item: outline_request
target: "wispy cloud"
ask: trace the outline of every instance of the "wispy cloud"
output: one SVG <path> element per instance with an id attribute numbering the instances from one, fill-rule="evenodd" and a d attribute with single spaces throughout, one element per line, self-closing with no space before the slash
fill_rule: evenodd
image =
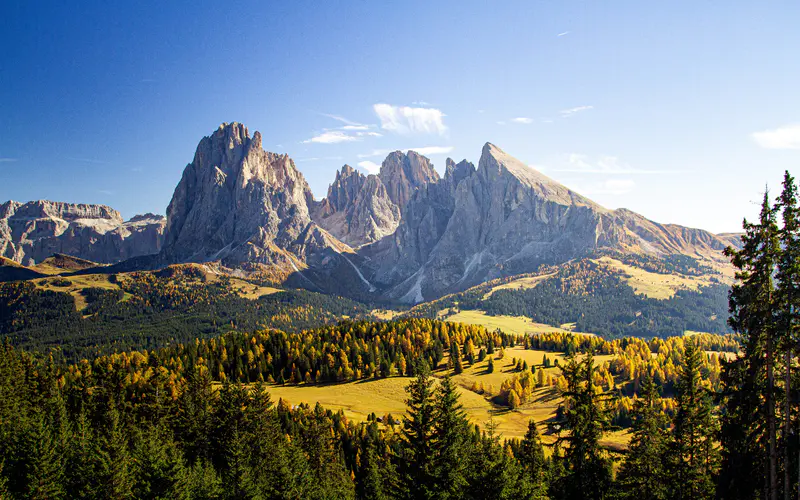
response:
<path id="1" fill-rule="evenodd" d="M 567 35 L 570 34 L 570 31 L 564 31 L 566 32 L 562 32 L 558 34 L 557 33 L 557 37 L 562 37 Z"/>
<path id="2" fill-rule="evenodd" d="M 329 114 L 325 113 L 321 113 L 321 115 L 343 123 L 350 126 L 362 126 L 365 125 L 348 119 L 339 115 Z"/>
<path id="3" fill-rule="evenodd" d="M 510 120 L 514 123 L 521 124 L 529 124 L 533 123 L 533 119 L 528 117 L 517 117 Z"/>
<path id="4" fill-rule="evenodd" d="M 107 195 L 114 195 L 115 193 L 114 191 L 108 190 L 98 190 L 98 194 L 99 193 Z"/>
<path id="5" fill-rule="evenodd" d="M 337 115 L 327 114 L 322 115 L 346 124 L 340 127 L 330 128 L 325 128 L 309 139 L 302 141 L 302 143 L 335 144 L 339 143 L 359 141 L 367 137 L 381 137 L 382 134 L 373 130 L 377 126 L 367 124 L 359 123 Z"/>
<path id="6" fill-rule="evenodd" d="M 504 121 L 497 121 L 497 123 L 496 121 L 497 125 L 506 125 L 506 122 Z"/>
<path id="7" fill-rule="evenodd" d="M 138 173 L 140 173 L 144 170 L 140 167 L 133 167 L 135 168 L 131 168 L 131 172 Z"/>
<path id="8" fill-rule="evenodd" d="M 333 130 L 324 132 L 301 142 L 306 143 L 333 144 L 337 143 L 358 141 L 359 137 L 348 134 L 342 131 Z"/>
<path id="9" fill-rule="evenodd" d="M 19 160 L 16 158 L 5 157 L 1 157 L 0 159 L 0 163 L 6 163 L 15 162 Z"/>
<path id="10" fill-rule="evenodd" d="M 374 149 L 368 153 L 358 154 L 357 157 L 360 158 L 367 158 L 374 157 L 385 156 L 395 150 L 387 149 Z"/>
<path id="11" fill-rule="evenodd" d="M 425 101 L 415 101 L 411 103 L 413 104 L 411 105 L 418 106 L 429 106 L 429 103 Z"/>
<path id="12" fill-rule="evenodd" d="M 679 173 L 678 171 L 658 170 L 645 170 L 632 167 L 620 161 L 618 157 L 612 156 L 602 156 L 593 159 L 588 156 L 583 154 L 571 153 L 566 156 L 565 165 L 553 168 L 552 171 L 557 172 L 589 174 L 620 175 L 625 175 L 672 174 Z"/>
<path id="13" fill-rule="evenodd" d="M 371 161 L 366 160 L 357 163 L 357 166 L 363 169 L 371 174 L 376 174 L 380 172 L 381 165 Z"/>
<path id="14" fill-rule="evenodd" d="M 793 150 L 800 149 L 800 123 L 798 124 L 791 124 L 776 128 L 753 133 L 751 136 L 760 147 L 768 149 L 791 149 Z"/>
<path id="15" fill-rule="evenodd" d="M 564 118 L 568 118 L 578 113 L 589 110 L 593 109 L 593 105 L 583 105 L 585 106 L 580 106 L 559 111 L 559 114 Z"/>
<path id="16" fill-rule="evenodd" d="M 381 123 L 381 128 L 388 131 L 402 135 L 423 134 L 444 135 L 447 131 L 447 127 L 443 124 L 444 112 L 434 108 L 398 106 L 383 103 L 379 103 L 372 106 Z"/>

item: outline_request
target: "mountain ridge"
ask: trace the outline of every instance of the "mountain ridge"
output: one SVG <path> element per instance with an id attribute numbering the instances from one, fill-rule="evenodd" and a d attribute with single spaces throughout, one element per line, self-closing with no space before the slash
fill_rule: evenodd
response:
<path id="1" fill-rule="evenodd" d="M 114 269 L 156 268 L 184 262 L 217 263 L 225 272 L 251 274 L 289 285 L 373 301 L 418 303 L 463 290 L 493 279 L 531 272 L 543 264 L 558 264 L 606 249 L 650 256 L 686 255 L 724 265 L 721 250 L 737 241 L 736 235 L 721 235 L 673 224 L 659 224 L 627 209 L 609 210 L 521 162 L 492 143 L 484 144 L 477 168 L 468 161 L 446 160 L 444 176 L 440 178 L 429 159 L 412 151 L 389 153 L 378 174 L 366 175 L 345 164 L 338 172 L 324 199 L 316 201 L 306 181 L 289 156 L 263 151 L 261 133 L 251 134 L 243 123 L 225 123 L 198 143 L 193 160 L 186 167 L 169 203 L 160 246 L 152 252 L 126 256 L 134 258 L 110 267 Z M 127 223 L 131 228 L 146 227 L 159 216 L 136 216 L 126 223 L 111 207 L 84 209 L 110 226 Z M 0 253 L 20 261 L 10 229 L 4 232 L 0 216 Z M 20 204 L 8 202 L 0 207 L 0 215 L 16 210 Z M 102 262 L 114 262 L 87 256 L 79 246 L 76 256 Z M 49 210 L 60 210 L 56 203 Z"/>

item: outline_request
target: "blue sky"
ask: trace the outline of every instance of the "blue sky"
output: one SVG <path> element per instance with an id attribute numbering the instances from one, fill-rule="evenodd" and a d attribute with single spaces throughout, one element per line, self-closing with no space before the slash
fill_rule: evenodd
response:
<path id="1" fill-rule="evenodd" d="M 744 216 L 752 217 L 766 183 L 776 191 L 785 168 L 800 174 L 800 1 L 644 2 L 640 1 L 464 2 L 275 2 L 37 2 L 5 1 L 0 32 L 0 200 L 46 199 L 111 205 L 128 217 L 141 212 L 164 212 L 185 165 L 191 161 L 197 142 L 224 122 L 239 121 L 263 133 L 265 149 L 292 155 L 319 198 L 344 162 L 369 170 L 391 149 L 426 148 L 441 174 L 446 156 L 477 162 L 483 144 L 488 141 L 609 208 L 627 207 L 659 222 L 671 222 L 718 231 L 737 231 Z"/>

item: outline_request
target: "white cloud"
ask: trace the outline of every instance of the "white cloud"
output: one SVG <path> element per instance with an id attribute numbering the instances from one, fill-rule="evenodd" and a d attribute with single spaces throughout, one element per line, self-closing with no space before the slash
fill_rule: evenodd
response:
<path id="1" fill-rule="evenodd" d="M 358 158 L 366 158 L 384 156 L 388 155 L 389 153 L 393 151 L 394 150 L 386 149 L 374 149 L 369 153 L 357 154 Z"/>
<path id="2" fill-rule="evenodd" d="M 510 120 L 513 122 L 519 124 L 531 124 L 533 121 L 533 119 L 528 117 L 517 117 Z"/>
<path id="3" fill-rule="evenodd" d="M 349 135 L 344 132 L 335 130 L 331 131 L 325 131 L 309 139 L 302 141 L 304 143 L 309 143 L 332 144 L 346 142 L 359 141 L 358 137 Z"/>
<path id="4" fill-rule="evenodd" d="M 557 34 L 557 37 L 562 37 L 567 35 L 570 34 L 570 31 L 567 31 Z"/>
<path id="5" fill-rule="evenodd" d="M 4 158 L 0 158 L 0 163 L 16 162 L 18 160 L 15 158 L 2 157 Z"/>
<path id="6" fill-rule="evenodd" d="M 320 114 L 322 115 L 335 120 L 344 123 L 349 126 L 362 126 L 363 124 L 353 121 L 338 115 L 323 113 Z"/>
<path id="7" fill-rule="evenodd" d="M 357 166 L 365 170 L 371 174 L 377 174 L 380 170 L 381 165 L 374 162 L 365 160 L 358 163 Z"/>
<path id="8" fill-rule="evenodd" d="M 401 135 L 420 134 L 429 134 L 444 135 L 448 129 L 443 122 L 444 115 L 440 110 L 433 108 L 398 106 L 383 103 L 379 103 L 372 106 L 381 123 L 381 128 Z"/>
<path id="9" fill-rule="evenodd" d="M 354 131 L 364 131 L 369 129 L 371 127 L 368 125 L 347 125 L 340 127 L 341 130 Z"/>
<path id="10" fill-rule="evenodd" d="M 413 104 L 411 105 L 418 106 L 429 106 L 429 103 L 425 101 L 415 101 L 411 103 Z"/>
<path id="11" fill-rule="evenodd" d="M 800 124 L 790 124 L 777 128 L 753 133 L 752 137 L 759 146 L 768 149 L 800 149 Z"/>
<path id="12" fill-rule="evenodd" d="M 593 105 L 587 105 L 583 106 L 580 106 L 559 111 L 560 115 L 564 118 L 568 118 L 579 112 L 585 111 L 593 109 Z"/>

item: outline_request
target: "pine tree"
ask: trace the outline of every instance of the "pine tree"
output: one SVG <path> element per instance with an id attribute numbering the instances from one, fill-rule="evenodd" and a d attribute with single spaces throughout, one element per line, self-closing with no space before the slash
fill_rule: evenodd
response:
<path id="1" fill-rule="evenodd" d="M 604 433 L 610 429 L 610 416 L 608 408 L 608 397 L 597 390 L 594 383 L 594 376 L 597 370 L 592 354 L 588 353 L 579 363 L 573 355 L 569 356 L 567 364 L 562 369 L 567 386 L 564 396 L 562 425 L 568 432 L 567 436 L 559 438 L 559 442 L 567 442 L 563 459 L 568 473 L 557 487 L 563 498 L 576 498 L 599 499 L 605 498 L 611 484 L 611 460 L 598 444 Z"/>
<path id="2" fill-rule="evenodd" d="M 522 441 L 521 442 L 517 458 L 521 466 L 526 493 L 524 497 L 534 499 L 542 499 L 546 498 L 547 474 L 547 466 L 541 441 L 536 424 L 534 420 L 530 420 L 528 424 L 528 429 Z"/>
<path id="3" fill-rule="evenodd" d="M 26 465 L 26 478 L 25 482 L 27 485 L 26 498 L 33 499 L 55 499 L 66 498 L 66 492 L 64 486 L 64 459 L 59 450 L 59 441 L 51 419 L 43 412 L 36 412 L 31 416 L 25 436 Z"/>
<path id="4" fill-rule="evenodd" d="M 443 499 L 460 498 L 463 489 L 467 484 L 465 476 L 465 459 L 467 452 L 464 446 L 464 442 L 468 423 L 455 385 L 449 377 L 445 377 L 441 382 L 436 392 L 435 405 L 433 416 L 432 448 L 434 453 L 435 497 Z"/>
<path id="5" fill-rule="evenodd" d="M 131 457 L 129 451 L 128 437 L 124 428 L 115 402 L 111 400 L 107 404 L 105 415 L 105 425 L 103 431 L 99 434 L 97 463 L 98 461 L 99 493 L 106 498 L 124 499 L 133 498 L 133 485 L 134 481 Z"/>
<path id="6" fill-rule="evenodd" d="M 724 409 L 721 424 L 722 461 L 718 484 L 718 492 L 727 498 L 751 498 L 770 489 L 777 479 L 773 474 L 772 464 L 777 457 L 772 451 L 774 440 L 774 385 L 772 381 L 774 354 L 775 321 L 773 279 L 777 255 L 779 251 L 774 210 L 765 194 L 758 224 L 744 221 L 743 247 L 740 251 L 729 247 L 726 251 L 736 269 L 736 282 L 732 287 L 730 295 L 730 324 L 734 331 L 742 335 L 742 354 L 725 366 L 722 375 L 723 387 L 722 400 Z"/>
<path id="7" fill-rule="evenodd" d="M 422 372 L 405 388 L 408 395 L 406 402 L 407 414 L 403 419 L 403 452 L 400 462 L 403 486 L 409 497 L 417 499 L 434 498 L 436 490 L 436 479 L 434 467 L 434 454 L 432 444 L 435 408 L 433 397 L 433 381 L 426 372 Z"/>
<path id="8" fill-rule="evenodd" d="M 134 489 L 135 498 L 140 499 L 164 500 L 171 499 L 189 499 L 187 490 L 188 476 L 182 452 L 177 447 L 168 429 L 160 426 L 147 426 L 140 430 L 135 441 L 132 457 L 135 468 L 133 476 L 135 480 Z"/>
<path id="9" fill-rule="evenodd" d="M 798 206 L 798 188 L 794 178 L 786 171 L 784 176 L 783 189 L 776 206 L 780 211 L 783 225 L 779 232 L 779 254 L 775 273 L 778 326 L 777 338 L 778 350 L 783 352 L 783 398 L 782 431 L 781 438 L 784 499 L 788 500 L 792 495 L 792 472 L 798 468 L 793 466 L 791 441 L 793 441 L 791 404 L 792 396 L 792 355 L 798 346 L 800 322 L 800 206 Z"/>
<path id="10" fill-rule="evenodd" d="M 617 477 L 620 496 L 633 500 L 649 499 L 656 500 L 665 500 L 669 498 L 666 486 L 667 477 L 664 462 L 666 458 L 668 440 L 666 431 L 667 419 L 660 409 L 657 388 L 651 377 L 645 372 L 640 383 L 640 398 L 634 403 L 633 434 L 628 449 L 628 453 Z"/>
<path id="11" fill-rule="evenodd" d="M 717 466 L 717 450 L 715 449 L 714 438 L 717 428 L 713 413 L 710 393 L 702 386 L 700 370 L 702 366 L 701 356 L 705 354 L 691 341 L 686 341 L 683 361 L 683 367 L 677 389 L 677 410 L 673 424 L 673 438 L 669 455 L 672 465 L 670 486 L 672 490 L 671 497 L 681 499 L 705 499 L 714 497 L 714 485 L 713 481 Z"/>
<path id="12" fill-rule="evenodd" d="M 211 460 L 211 446 L 210 437 L 212 432 L 213 406 L 215 399 L 211 378 L 207 369 L 200 367 L 189 373 L 184 388 L 179 397 L 176 420 L 176 428 L 190 466 L 198 459 Z"/>

